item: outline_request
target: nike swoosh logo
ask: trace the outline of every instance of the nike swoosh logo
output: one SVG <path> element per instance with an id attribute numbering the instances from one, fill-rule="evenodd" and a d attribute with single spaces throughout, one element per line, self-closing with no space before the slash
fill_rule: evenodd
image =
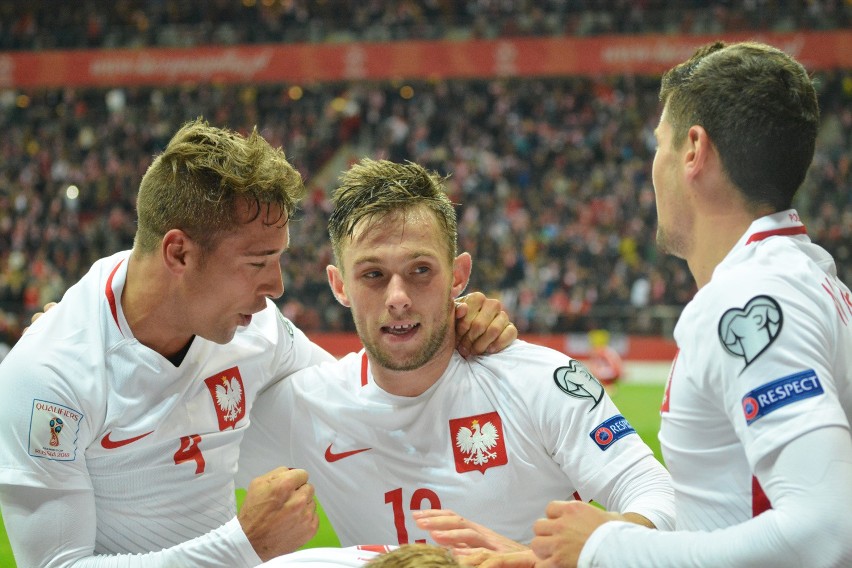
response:
<path id="1" fill-rule="evenodd" d="M 353 455 L 367 451 L 368 451 L 372 448 L 366 448 L 337 453 L 332 453 L 332 445 L 330 444 L 325 452 L 325 458 L 327 462 L 332 463 Z"/>
<path id="2" fill-rule="evenodd" d="M 144 434 L 130 438 L 122 440 L 111 440 L 110 437 L 111 432 L 109 432 L 102 438 L 101 443 L 102 447 L 106 449 L 114 449 L 119 448 L 137 441 L 147 436 L 154 432 L 151 431 Z"/>

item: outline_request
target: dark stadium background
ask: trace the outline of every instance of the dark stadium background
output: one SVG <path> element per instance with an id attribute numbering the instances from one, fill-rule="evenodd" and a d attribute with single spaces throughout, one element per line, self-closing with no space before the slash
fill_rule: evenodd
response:
<path id="1" fill-rule="evenodd" d="M 823 121 L 814 162 L 797 205 L 811 237 L 835 255 L 843 280 L 852 282 L 852 29 L 852 3 L 842 0 L 726 2 L 641 0 L 317 0 L 81 1 L 31 0 L 27 2 L 0 1 L 0 360 L 42 304 L 56 300 L 97 258 L 132 246 L 135 189 L 149 162 L 182 123 L 202 114 L 214 124 L 247 131 L 255 125 L 271 143 L 282 146 L 311 190 L 292 233 L 291 251 L 284 263 L 286 291 L 280 309 L 318 342 L 339 355 L 357 346 L 349 316 L 328 294 L 324 268 L 332 257 L 325 232 L 329 193 L 339 172 L 362 156 L 416 161 L 449 176 L 451 196 L 459 205 L 460 245 L 475 257 L 471 287 L 503 299 L 523 338 L 546 343 L 583 359 L 588 354 L 591 332 L 602 328 L 625 360 L 624 378 L 615 395 L 618 406 L 655 451 L 661 390 L 673 349 L 671 334 L 677 315 L 696 290 L 683 262 L 656 252 L 654 201 L 650 175 L 660 73 L 709 40 L 760 39 L 797 56 L 817 80 Z M 4 533 L 0 531 L 0 566 L 15 566 Z M 335 542 L 327 524 L 311 545 Z"/>

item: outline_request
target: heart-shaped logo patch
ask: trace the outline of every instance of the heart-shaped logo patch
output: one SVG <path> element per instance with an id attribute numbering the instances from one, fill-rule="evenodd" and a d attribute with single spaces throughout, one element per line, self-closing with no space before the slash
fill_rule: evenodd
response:
<path id="1" fill-rule="evenodd" d="M 735 356 L 744 358 L 747 366 L 751 363 L 773 343 L 780 333 L 782 326 L 783 318 L 780 306 L 772 297 L 761 295 L 753 298 L 742 308 L 733 308 L 726 311 L 720 320 L 718 329 L 719 337 L 725 350 Z"/>

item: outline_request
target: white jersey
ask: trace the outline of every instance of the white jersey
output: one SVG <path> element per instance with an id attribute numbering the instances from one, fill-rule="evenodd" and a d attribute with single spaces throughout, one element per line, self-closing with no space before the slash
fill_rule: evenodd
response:
<path id="1" fill-rule="evenodd" d="M 258 472 L 280 464 L 309 470 L 319 498 L 343 546 L 369 542 L 401 544 L 427 541 L 428 534 L 416 528 L 409 514 L 413 510 L 447 508 L 519 542 L 530 542 L 533 524 L 552 499 L 596 500 L 611 510 L 638 512 L 662 528 L 672 527 L 672 495 L 668 474 L 607 396 L 602 386 L 578 362 L 554 350 L 518 341 L 500 353 L 467 360 L 455 353 L 442 377 L 422 395 L 414 397 L 393 396 L 374 384 L 365 352 L 303 371 L 270 388 L 256 408 L 263 409 L 263 418 L 252 416 L 252 425 L 244 441 L 238 482 L 246 482 Z M 274 420 L 272 408 L 282 409 Z"/>
<path id="2" fill-rule="evenodd" d="M 267 308 L 253 317 L 249 326 L 238 328 L 233 341 L 221 346 L 196 336 L 179 367 L 134 339 L 119 302 L 126 277 L 129 251 L 96 262 L 88 274 L 68 290 L 60 304 L 36 321 L 0 365 L 0 417 L 0 491 L 13 493 L 31 487 L 93 495 L 93 508 L 73 511 L 73 522 L 97 526 L 91 543 L 95 554 L 138 553 L 171 547 L 229 523 L 235 515 L 234 482 L 240 442 L 248 423 L 248 414 L 259 391 L 272 382 L 308 365 L 317 349 L 269 302 Z M 235 534 L 233 558 L 225 556 L 221 566 L 258 562 L 256 556 L 236 523 L 227 534 Z M 29 526 L 51 539 L 54 520 L 46 518 Z"/>
<path id="3" fill-rule="evenodd" d="M 672 475 L 676 497 L 678 532 L 663 534 L 638 531 L 621 523 L 609 523 L 596 530 L 582 551 L 580 566 L 722 567 L 727 566 L 849 566 L 852 550 L 848 543 L 849 522 L 837 519 L 836 510 L 846 511 L 852 499 L 852 455 L 848 429 L 852 414 L 852 297 L 849 290 L 836 276 L 835 263 L 826 251 L 811 242 L 795 210 L 790 210 L 757 219 L 714 271 L 711 281 L 701 289 L 682 313 L 674 333 L 679 348 L 663 400 L 660 436 L 664 460 Z M 769 485 L 761 487 L 754 472 L 761 471 Z M 777 498 L 777 510 L 768 494 Z"/>
<path id="4" fill-rule="evenodd" d="M 313 548 L 305 549 L 289 554 L 277 557 L 262 564 L 259 568 L 359 568 L 374 558 L 396 548 L 395 546 L 379 545 L 361 545 L 341 548 Z"/>
<path id="5" fill-rule="evenodd" d="M 708 530 L 738 524 L 770 507 L 753 474 L 755 463 L 809 430 L 832 425 L 847 426 L 852 410 L 852 298 L 847 287 L 837 279 L 831 257 L 821 248 L 811 243 L 794 210 L 758 219 L 715 270 L 709 284 L 702 288 L 683 312 L 674 332 L 679 351 L 674 363 L 663 407 L 660 437 L 663 456 L 673 478 L 677 499 L 677 527 L 688 530 Z"/>

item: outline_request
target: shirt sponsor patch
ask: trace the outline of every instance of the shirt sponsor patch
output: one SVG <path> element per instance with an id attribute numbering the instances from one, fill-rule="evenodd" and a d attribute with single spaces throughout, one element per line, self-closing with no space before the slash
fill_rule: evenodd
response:
<path id="1" fill-rule="evenodd" d="M 807 398 L 823 394 L 824 390 L 814 370 L 808 370 L 785 377 L 759 387 L 746 394 L 742 400 L 742 406 L 746 421 L 749 425 L 763 416 L 791 403 Z"/>
<path id="2" fill-rule="evenodd" d="M 79 424 L 83 417 L 81 412 L 63 405 L 38 399 L 33 399 L 29 437 L 29 454 L 34 457 L 44 458 L 59 461 L 73 461 L 76 457 Z"/>
<path id="3" fill-rule="evenodd" d="M 636 431 L 622 415 L 618 414 L 608 419 L 593 429 L 593 431 L 589 434 L 591 438 L 598 446 L 601 450 L 606 451 L 613 443 L 627 435 L 636 433 Z"/>

